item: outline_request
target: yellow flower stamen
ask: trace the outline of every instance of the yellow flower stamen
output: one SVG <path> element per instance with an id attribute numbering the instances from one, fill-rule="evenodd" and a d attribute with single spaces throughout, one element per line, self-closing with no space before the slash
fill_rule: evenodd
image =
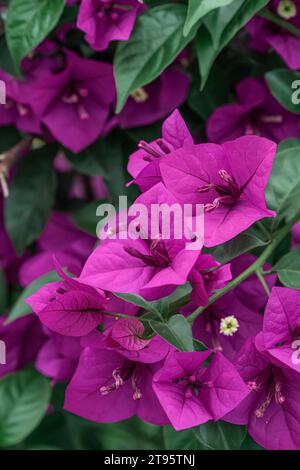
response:
<path id="1" fill-rule="evenodd" d="M 146 92 L 144 88 L 140 87 L 142 88 L 139 88 L 132 93 L 131 96 L 137 103 L 142 103 L 146 101 L 149 97 L 148 93 Z"/>

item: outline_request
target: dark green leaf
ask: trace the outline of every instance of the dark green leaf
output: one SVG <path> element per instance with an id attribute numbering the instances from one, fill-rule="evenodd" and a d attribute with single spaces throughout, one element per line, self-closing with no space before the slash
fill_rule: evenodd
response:
<path id="1" fill-rule="evenodd" d="M 57 24 L 65 6 L 65 0 L 10 0 L 5 27 L 6 36 L 9 49 L 16 67 L 18 68 L 21 60 L 24 57 L 45 39 L 48 34 Z"/>
<path id="2" fill-rule="evenodd" d="M 98 440 L 101 444 L 101 448 L 107 450 L 141 450 L 139 449 L 148 450 L 163 449 L 162 438 L 162 430 L 160 427 L 149 424 L 142 421 L 137 418 L 133 418 L 124 422 L 109 424 L 107 424 L 101 427 L 97 433 Z"/>
<path id="3" fill-rule="evenodd" d="M 42 419 L 46 411 L 50 399 L 51 391 L 50 381 L 34 370 L 29 370 L 11 374 L 0 380 L 0 400 L 1 404 L 0 411 L 0 447 L 8 447 L 17 444 L 34 430 L 38 425 Z"/>
<path id="4" fill-rule="evenodd" d="M 77 226 L 91 235 L 96 236 L 96 230 L 100 219 L 96 216 L 96 212 L 99 205 L 105 201 L 93 201 L 78 209 L 72 213 L 72 217 L 73 221 Z"/>
<path id="5" fill-rule="evenodd" d="M 189 0 L 187 16 L 186 21 L 184 27 L 184 36 L 188 35 L 197 22 L 211 11 L 229 4 L 235 0 Z"/>
<path id="6" fill-rule="evenodd" d="M 24 300 L 32 295 L 42 287 L 46 284 L 52 282 L 60 280 L 59 276 L 54 272 L 50 272 L 33 281 L 30 285 L 25 288 L 19 298 L 14 305 L 11 310 L 6 320 L 5 324 L 9 324 L 19 318 L 27 315 L 31 313 L 32 311 L 31 307 L 26 303 L 25 304 Z"/>
<path id="7" fill-rule="evenodd" d="M 289 288 L 300 289 L 300 247 L 296 250 L 290 252 L 280 259 L 273 268 L 273 271 L 277 273 L 281 283 L 285 286 Z"/>
<path id="8" fill-rule="evenodd" d="M 266 197 L 269 208 L 274 210 L 278 213 L 274 223 L 275 227 L 282 219 L 289 219 L 295 215 L 300 209 L 300 140 L 296 139 L 290 139 L 280 143 L 278 149 L 273 166 L 272 173 L 267 186 Z"/>
<path id="9" fill-rule="evenodd" d="M 7 42 L 5 36 L 3 35 L 0 39 L 0 65 L 1 69 L 2 69 L 11 75 L 16 76 L 18 75 L 18 70 L 16 70 L 16 68 L 11 56 L 10 52 L 7 46 Z"/>
<path id="10" fill-rule="evenodd" d="M 150 9 L 138 17 L 133 33 L 128 41 L 123 41 L 118 44 L 115 56 L 114 63 L 115 76 L 118 96 L 117 112 L 120 112 L 130 94 L 139 88 L 151 82 L 160 75 L 165 68 L 172 63 L 181 50 L 193 39 L 195 32 L 191 32 L 187 37 L 183 37 L 183 27 L 186 16 L 186 6 L 179 4 L 169 4 Z"/>
<path id="11" fill-rule="evenodd" d="M 207 350 L 208 349 L 203 343 L 199 341 L 194 339 L 193 342 L 194 346 L 194 350 L 198 352 L 202 352 Z"/>
<path id="12" fill-rule="evenodd" d="M 203 20 L 203 24 L 199 30 L 196 40 L 196 47 L 201 77 L 201 88 L 204 88 L 213 64 L 219 54 L 224 48 L 254 15 L 267 4 L 269 0 L 239 0 L 234 0 L 231 4 L 222 7 L 209 13 Z"/>
<path id="13" fill-rule="evenodd" d="M 173 312 L 177 311 L 179 308 L 187 304 L 191 294 L 192 288 L 191 284 L 188 282 L 183 285 L 178 287 L 173 293 L 166 297 L 165 297 L 158 301 L 152 302 L 156 307 L 162 314 L 163 318 L 168 318 L 170 312 L 169 311 L 171 307 Z"/>
<path id="14" fill-rule="evenodd" d="M 292 232 L 289 232 L 284 238 L 276 247 L 272 254 L 269 258 L 269 262 L 272 266 L 276 264 L 279 260 L 289 252 L 291 251 L 292 241 Z"/>
<path id="15" fill-rule="evenodd" d="M 164 427 L 164 434 L 166 446 L 168 450 L 217 450 L 238 450 L 240 447 L 246 436 L 246 427 L 233 425 L 226 422 L 220 421 L 216 422 L 210 421 L 206 423 L 194 428 L 184 431 L 177 432 L 169 427 Z"/>
<path id="16" fill-rule="evenodd" d="M 11 148 L 15 145 L 20 141 L 20 135 L 19 133 L 14 127 L 10 126 L 1 126 L 0 131 L 0 153 L 3 153 Z"/>
<path id="17" fill-rule="evenodd" d="M 249 434 L 248 433 L 240 448 L 240 450 L 265 450 L 260 446 L 251 438 Z"/>
<path id="18" fill-rule="evenodd" d="M 104 139 L 100 139 L 94 144 L 78 154 L 73 154 L 67 150 L 66 154 L 73 167 L 79 172 L 89 176 L 102 176 L 109 192 L 115 202 L 117 202 L 119 196 L 125 194 L 126 190 L 125 186 L 128 180 L 128 178 L 125 167 L 127 162 L 125 161 L 124 154 L 119 135 L 112 133 L 110 136 Z"/>
<path id="19" fill-rule="evenodd" d="M 172 316 L 167 323 L 164 323 L 156 321 L 150 321 L 150 326 L 156 333 L 167 341 L 181 351 L 193 351 L 194 349 L 192 333 L 191 327 L 189 323 L 183 315 L 177 314 Z"/>
<path id="20" fill-rule="evenodd" d="M 233 259 L 256 248 L 264 246 L 269 242 L 263 239 L 261 234 L 256 228 L 252 227 L 251 228 L 242 233 L 233 239 L 208 251 L 212 253 L 215 259 L 222 264 L 226 264 Z"/>
<path id="21" fill-rule="evenodd" d="M 158 316 L 160 316 L 160 314 L 156 308 L 154 302 L 151 302 L 147 301 L 142 297 L 141 296 L 129 293 L 118 293 L 114 292 L 114 296 L 115 295 L 125 301 L 131 303 L 152 313 Z"/>
<path id="22" fill-rule="evenodd" d="M 52 167 L 53 163 L 53 159 L 56 153 L 57 149 L 56 145 L 52 146 L 46 146 L 38 150 L 33 151 L 22 160 L 15 175 L 10 188 L 10 194 L 5 204 L 5 224 L 9 235 L 18 254 L 22 254 L 25 248 L 37 239 L 41 233 L 49 217 L 54 201 L 56 185 L 55 173 Z"/>
<path id="23" fill-rule="evenodd" d="M 193 429 L 190 429 L 182 431 L 175 431 L 171 426 L 165 426 L 163 429 L 164 441 L 166 450 L 199 450 L 199 443 L 194 434 Z"/>
<path id="24" fill-rule="evenodd" d="M 212 450 L 238 450 L 246 436 L 246 428 L 243 426 L 232 425 L 232 424 L 222 421 L 212 422 L 214 421 L 209 421 L 194 430 L 196 438 L 203 447 L 203 449 Z"/>
<path id="25" fill-rule="evenodd" d="M 46 450 L 50 447 L 66 450 L 131 450 L 135 449 L 152 450 L 163 448 L 163 443 L 162 428 L 144 422 L 135 417 L 118 423 L 109 423 L 103 424 L 91 422 L 65 412 L 52 412 L 52 413 L 46 416 L 42 422 L 29 437 L 18 446 L 18 449 L 39 449 Z"/>
<path id="26" fill-rule="evenodd" d="M 275 99 L 286 109 L 293 113 L 300 114 L 300 72 L 297 72 L 286 69 L 278 69 L 268 72 L 265 76 L 266 80 L 270 90 Z M 294 85 L 294 89 L 291 85 L 298 80 L 298 84 Z"/>
<path id="27" fill-rule="evenodd" d="M 208 118 L 216 108 L 227 102 L 229 93 L 229 84 L 226 76 L 220 67 L 215 67 L 212 71 L 210 79 L 206 84 L 202 92 L 200 90 L 200 83 L 194 83 L 191 88 L 188 100 L 189 107 L 199 116 L 204 120 L 208 119 Z"/>
<path id="28" fill-rule="evenodd" d="M 0 266 L 0 315 L 2 315 L 2 314 L 6 308 L 8 299 L 8 291 L 6 279 L 5 274 Z"/>

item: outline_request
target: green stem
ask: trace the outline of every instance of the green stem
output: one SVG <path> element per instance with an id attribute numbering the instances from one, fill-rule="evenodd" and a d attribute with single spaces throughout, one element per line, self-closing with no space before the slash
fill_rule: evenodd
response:
<path id="1" fill-rule="evenodd" d="M 261 268 L 256 271 L 256 274 L 262 285 L 268 297 L 270 296 L 270 290 L 266 282 L 263 274 Z"/>
<path id="2" fill-rule="evenodd" d="M 277 233 L 275 237 L 269 244 L 257 260 L 251 265 L 242 273 L 230 282 L 222 289 L 216 292 L 210 297 L 208 302 L 206 306 L 202 306 L 197 308 L 187 319 L 191 323 L 209 306 L 224 295 L 232 290 L 249 277 L 260 270 L 274 250 L 290 231 L 293 225 L 299 220 L 300 214 L 296 214 L 298 215 L 288 224 L 280 230 Z"/>
<path id="3" fill-rule="evenodd" d="M 109 316 L 114 317 L 117 319 L 126 318 L 126 319 L 131 318 L 132 320 L 133 316 L 134 315 L 130 315 L 117 313 L 105 311 L 101 311 L 102 314 L 105 315 Z M 142 322 L 147 322 L 149 321 L 142 316 L 140 317 L 135 317 Z"/>
<path id="4" fill-rule="evenodd" d="M 275 14 L 270 11 L 266 9 L 259 12 L 258 15 L 275 24 L 285 29 L 295 36 L 300 38 L 300 29 L 295 26 L 291 23 L 282 19 Z"/>

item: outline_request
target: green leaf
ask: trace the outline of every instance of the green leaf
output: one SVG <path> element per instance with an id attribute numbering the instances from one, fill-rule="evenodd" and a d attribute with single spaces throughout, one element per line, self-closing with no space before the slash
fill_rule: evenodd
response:
<path id="1" fill-rule="evenodd" d="M 276 69 L 278 70 L 273 70 L 267 73 L 265 76 L 268 86 L 271 92 L 274 97 L 284 108 L 293 113 L 300 114 L 300 72 L 297 72 L 286 69 Z M 291 85 L 296 81 L 298 81 L 298 84 L 294 89 Z M 293 102 L 295 99 L 297 102 Z"/>
<path id="2" fill-rule="evenodd" d="M 4 153 L 15 145 L 20 141 L 20 135 L 16 128 L 12 126 L 1 126 L 0 131 L 0 153 Z"/>
<path id="3" fill-rule="evenodd" d="M 240 448 L 240 450 L 265 450 L 260 446 L 251 438 L 249 434 L 248 433 Z"/>
<path id="4" fill-rule="evenodd" d="M 268 242 L 262 238 L 261 234 L 256 228 L 252 227 L 250 228 L 233 239 L 225 243 L 214 248 L 209 250 L 209 253 L 212 253 L 215 259 L 222 264 L 225 264 L 239 256 L 252 250 L 259 247 L 265 246 Z"/>
<path id="5" fill-rule="evenodd" d="M 133 294 L 129 293 L 118 293 L 114 292 L 114 295 L 121 299 L 133 304 L 150 312 L 160 317 L 160 313 L 159 312 L 156 308 L 153 302 L 146 301 L 144 298 L 138 295 Z"/>
<path id="6" fill-rule="evenodd" d="M 29 370 L 11 374 L 0 380 L 0 400 L 1 404 L 0 411 L 0 446 L 5 448 L 17 444 L 34 430 L 38 425 L 42 419 L 46 411 L 51 395 L 51 388 L 49 380 L 33 370 Z"/>
<path id="7" fill-rule="evenodd" d="M 273 266 L 284 256 L 289 252 L 291 251 L 292 243 L 292 232 L 289 232 L 283 240 L 278 244 L 273 252 L 269 258 L 269 262 L 271 266 Z"/>
<path id="8" fill-rule="evenodd" d="M 85 175 L 92 176 L 102 176 L 109 192 L 115 202 L 117 202 L 118 197 L 126 192 L 125 188 L 128 178 L 126 171 L 126 164 L 128 163 L 125 159 L 124 152 L 121 144 L 120 135 L 113 133 L 105 139 L 100 139 L 94 144 L 78 154 L 72 154 L 70 151 L 66 150 L 66 155 L 74 168 L 79 172 Z"/>
<path id="9" fill-rule="evenodd" d="M 196 439 L 203 445 L 203 449 L 212 450 L 238 450 L 245 438 L 247 432 L 245 427 L 243 426 L 232 425 L 232 424 L 222 421 L 212 422 L 214 421 L 210 421 L 195 429 Z"/>
<path id="10" fill-rule="evenodd" d="M 199 65 L 201 77 L 201 89 L 204 88 L 213 64 L 219 54 L 224 48 L 244 26 L 253 16 L 267 4 L 269 0 L 239 0 L 235 0 L 230 4 L 213 11 L 203 18 L 203 24 L 198 32 L 196 40 L 196 49 Z"/>
<path id="11" fill-rule="evenodd" d="M 166 450 L 199 450 L 199 443 L 194 434 L 193 429 L 190 429 L 182 431 L 176 431 L 172 427 L 168 426 L 164 426 L 163 431 L 165 446 Z"/>
<path id="12" fill-rule="evenodd" d="M 101 448 L 107 450 L 131 450 L 135 449 L 152 450 L 158 450 L 163 448 L 161 428 L 144 422 L 135 417 L 134 418 L 118 423 L 107 424 L 102 426 L 97 433 L 98 440 L 101 444 Z"/>
<path id="13" fill-rule="evenodd" d="M 5 203 L 5 224 L 9 235 L 18 255 L 21 255 L 26 247 L 35 241 L 41 233 L 49 217 L 54 201 L 56 185 L 55 174 L 52 165 L 57 149 L 56 145 L 52 146 L 46 146 L 38 150 L 34 150 L 22 160 L 15 175 L 10 188 L 10 194 Z"/>
<path id="14" fill-rule="evenodd" d="M 272 270 L 277 273 L 280 281 L 285 287 L 296 289 L 300 289 L 300 247 L 282 257 L 275 265 Z"/>
<path id="15" fill-rule="evenodd" d="M 173 293 L 166 297 L 167 298 L 169 303 L 176 303 L 184 296 L 190 295 L 192 290 L 192 287 L 190 283 L 188 282 L 187 282 L 183 285 L 178 286 L 176 290 Z"/>
<path id="16" fill-rule="evenodd" d="M 31 313 L 32 311 L 31 307 L 27 304 L 24 300 L 32 295 L 42 287 L 46 284 L 52 282 L 60 280 L 60 279 L 56 272 L 50 272 L 33 281 L 30 285 L 25 288 L 20 296 L 12 308 L 7 318 L 5 323 L 6 325 L 10 323 L 21 317 L 25 316 Z"/>
<path id="17" fill-rule="evenodd" d="M 235 0 L 189 0 L 187 16 L 186 21 L 184 27 L 184 36 L 187 36 L 198 21 L 211 11 L 229 4 Z"/>
<path id="18" fill-rule="evenodd" d="M 114 62 L 114 68 L 117 90 L 118 100 L 116 112 L 119 113 L 125 104 L 129 95 L 137 89 L 151 82 L 160 75 L 165 68 L 172 63 L 181 50 L 194 38 L 195 31 L 191 32 L 187 37 L 183 37 L 183 27 L 186 16 L 186 6 L 179 4 L 169 4 L 150 9 L 138 17 L 134 31 L 129 40 L 119 42 L 116 51 Z"/>
<path id="19" fill-rule="evenodd" d="M 191 290 L 192 292 L 192 287 L 190 283 L 186 281 L 186 284 L 179 286 L 172 294 L 157 301 L 153 302 L 156 307 L 162 314 L 163 318 L 168 318 L 170 306 L 173 310 L 178 309 L 188 303 L 187 298 L 190 298 Z"/>
<path id="20" fill-rule="evenodd" d="M 164 427 L 164 434 L 166 449 L 171 450 L 239 450 L 246 436 L 246 427 L 233 425 L 226 422 L 220 421 L 214 422 L 209 420 L 209 422 L 188 430 L 178 432 L 169 427 Z"/>
<path id="21" fill-rule="evenodd" d="M 96 236 L 96 230 L 100 219 L 96 216 L 96 212 L 99 205 L 105 201 L 93 201 L 78 209 L 72 213 L 72 218 L 75 224 L 80 228 L 91 235 Z"/>
<path id="22" fill-rule="evenodd" d="M 0 314 L 1 316 L 7 306 L 8 296 L 8 289 L 5 274 L 0 266 Z"/>
<path id="23" fill-rule="evenodd" d="M 183 315 L 177 314 L 172 316 L 167 323 L 164 323 L 152 320 L 150 323 L 151 328 L 161 337 L 181 351 L 194 351 L 194 347 L 191 327 L 186 318 Z"/>
<path id="24" fill-rule="evenodd" d="M 216 108 L 228 102 L 229 90 L 229 83 L 227 78 L 223 71 L 220 67 L 214 67 L 209 80 L 202 91 L 200 91 L 200 84 L 196 82 L 193 83 L 191 87 L 188 99 L 188 105 L 194 112 L 204 120 L 207 120 Z"/>
<path id="25" fill-rule="evenodd" d="M 200 352 L 207 351 L 208 348 L 201 342 L 195 339 L 193 339 L 194 350 L 198 352 Z"/>
<path id="26" fill-rule="evenodd" d="M 16 76 L 18 76 L 18 70 L 16 70 L 16 68 L 11 56 L 10 52 L 7 46 L 7 42 L 5 36 L 3 35 L 0 39 L 0 65 L 1 69 L 2 69 L 11 75 Z"/>
<path id="27" fill-rule="evenodd" d="M 269 208 L 277 211 L 277 216 L 274 222 L 275 227 L 283 218 L 288 220 L 295 215 L 300 209 L 300 140 L 296 139 L 290 139 L 280 143 L 277 152 L 274 162 L 271 176 L 267 185 L 266 194 L 267 204 Z"/>
<path id="28" fill-rule="evenodd" d="M 20 60 L 24 57 L 43 41 L 49 33 L 57 24 L 65 6 L 65 0 L 10 0 L 5 26 L 5 30 L 8 47 L 12 56 L 15 66 L 19 69 Z"/>
<path id="29" fill-rule="evenodd" d="M 85 420 L 69 413 L 58 410 L 58 411 L 47 415 L 39 426 L 18 448 L 29 450 L 32 449 L 38 449 L 47 450 L 48 447 L 59 448 L 65 450 L 126 450 L 141 449 L 146 450 L 163 449 L 163 443 L 162 428 L 143 422 L 136 417 L 117 423 L 109 423 L 101 424 Z"/>

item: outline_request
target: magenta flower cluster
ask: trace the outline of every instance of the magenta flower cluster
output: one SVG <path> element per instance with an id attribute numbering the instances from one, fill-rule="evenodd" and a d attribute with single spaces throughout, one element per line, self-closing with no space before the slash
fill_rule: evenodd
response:
<path id="1" fill-rule="evenodd" d="M 294 406 L 283 380 L 284 369 L 288 367 L 287 375 L 296 386 L 298 378 L 297 369 L 290 366 L 291 344 L 297 332 L 297 320 L 299 313 L 295 314 L 295 331 L 287 341 L 283 321 L 288 325 L 293 319 L 277 318 L 275 325 L 272 319 L 278 308 L 278 293 L 291 297 L 291 306 L 296 293 L 285 288 L 273 288 L 263 322 L 259 312 L 266 304 L 266 296 L 257 279 L 250 279 L 212 306 L 194 324 L 194 336 L 209 347 L 205 352 L 181 352 L 158 336 L 144 337 L 145 329 L 138 308 L 115 297 L 114 292 L 132 293 L 154 301 L 170 294 L 189 280 L 192 286 L 192 304 L 187 304 L 182 313 L 187 316 L 194 306 L 205 305 L 211 292 L 225 285 L 231 278 L 232 272 L 244 263 L 251 264 L 251 259 L 243 257 L 208 274 L 207 270 L 219 266 L 211 255 L 200 254 L 198 250 L 185 250 L 184 240 L 164 240 L 159 237 L 155 240 L 106 240 L 90 255 L 77 278 L 70 278 L 57 266 L 61 280 L 45 286 L 26 300 L 48 331 L 49 338 L 37 358 L 37 367 L 57 380 L 67 378 L 71 381 L 66 390 L 65 409 L 90 420 L 101 422 L 114 422 L 136 415 L 148 422 L 158 425 L 172 424 L 176 430 L 186 429 L 211 420 L 227 419 L 233 422 L 249 424 L 249 432 L 260 444 L 268 448 L 274 448 L 273 440 L 260 437 L 270 435 L 267 429 L 275 425 L 272 420 L 286 422 L 286 406 Z M 144 142 L 130 160 L 130 170 L 141 189 L 146 180 L 146 189 L 136 201 L 141 204 L 181 202 L 203 203 L 205 208 L 205 246 L 214 246 L 230 240 L 258 220 L 276 215 L 266 208 L 264 193 L 277 147 L 273 142 L 262 137 L 246 136 L 224 144 L 195 144 L 179 112 L 175 111 L 164 123 L 162 139 L 148 144 Z M 280 426 L 280 446 L 296 447 L 297 433 L 290 438 Z M 253 354 L 260 355 L 267 372 L 258 370 L 248 372 Z M 221 324 L 233 315 L 238 327 L 237 332 L 229 336 Z M 251 342 L 250 357 L 245 369 L 240 365 L 245 345 Z M 55 353 L 64 357 L 51 372 L 48 359 L 54 360 Z M 253 306 L 248 307 L 245 292 L 249 297 L 255 288 L 257 295 Z M 267 280 L 271 288 L 274 284 L 274 276 Z M 258 340 L 262 335 L 269 340 L 262 343 Z M 97 327 L 101 324 L 105 324 L 102 334 Z M 205 367 L 206 360 L 212 356 L 212 361 Z M 128 317 L 116 319 L 120 313 Z M 73 367 L 80 358 L 75 373 Z M 283 341 L 283 346 L 276 348 Z"/>

